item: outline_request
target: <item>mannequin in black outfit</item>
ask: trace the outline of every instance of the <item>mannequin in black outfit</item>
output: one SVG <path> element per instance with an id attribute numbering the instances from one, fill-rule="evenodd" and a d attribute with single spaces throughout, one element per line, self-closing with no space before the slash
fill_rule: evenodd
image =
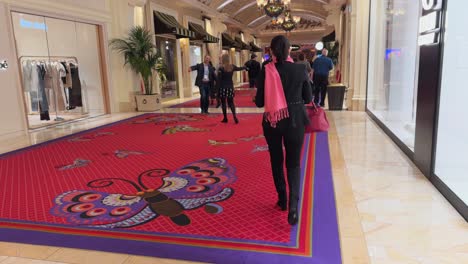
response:
<path id="1" fill-rule="evenodd" d="M 286 210 L 287 201 L 286 186 L 284 175 L 283 163 L 283 141 L 286 153 L 286 164 L 289 189 L 289 207 L 288 220 L 289 224 L 293 225 L 297 224 L 298 218 L 298 214 L 297 210 L 300 191 L 300 182 L 301 172 L 300 163 L 302 147 L 304 138 L 305 126 L 309 121 L 306 113 L 304 104 L 310 103 L 312 99 L 312 92 L 309 79 L 305 65 L 291 63 L 286 61 L 290 51 L 290 42 L 283 36 L 277 36 L 271 40 L 271 46 L 272 54 L 277 58 L 276 68 L 280 76 L 286 100 L 288 107 L 289 117 L 279 121 L 274 129 L 265 119 L 262 124 L 266 140 L 268 144 L 273 177 L 278 196 L 278 205 L 282 210 Z M 257 84 L 257 93 L 255 98 L 255 102 L 258 107 L 264 107 L 265 103 L 264 93 L 265 91 L 265 68 L 263 68 L 259 76 Z"/>
<path id="2" fill-rule="evenodd" d="M 236 115 L 236 110 L 234 102 L 234 98 L 235 94 L 233 80 L 233 75 L 235 71 L 240 71 L 246 69 L 245 67 L 238 67 L 230 63 L 230 58 L 228 54 L 224 54 L 221 59 L 222 59 L 222 66 L 219 68 L 217 76 L 218 80 L 217 81 L 219 97 L 221 101 L 224 118 L 221 122 L 226 123 L 228 122 L 227 116 L 227 112 L 226 101 L 230 108 L 233 115 L 234 120 L 237 125 L 239 122 Z"/>

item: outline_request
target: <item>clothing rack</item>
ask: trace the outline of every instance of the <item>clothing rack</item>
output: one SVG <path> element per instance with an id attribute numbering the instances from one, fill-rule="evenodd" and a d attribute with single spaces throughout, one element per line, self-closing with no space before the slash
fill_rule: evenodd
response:
<path id="1" fill-rule="evenodd" d="M 22 67 L 23 60 L 34 60 L 39 61 L 43 60 L 45 62 L 60 61 L 71 62 L 77 65 L 78 65 L 78 61 L 77 57 L 71 56 L 22 56 L 18 58 L 19 64 Z M 54 106 L 56 114 L 54 121 L 64 121 L 65 119 L 61 117 L 59 117 L 58 110 L 58 97 L 56 93 L 55 89 L 49 89 L 53 91 L 54 102 Z M 56 85 L 55 83 L 52 85 Z M 39 96 L 38 93 L 37 96 Z"/>

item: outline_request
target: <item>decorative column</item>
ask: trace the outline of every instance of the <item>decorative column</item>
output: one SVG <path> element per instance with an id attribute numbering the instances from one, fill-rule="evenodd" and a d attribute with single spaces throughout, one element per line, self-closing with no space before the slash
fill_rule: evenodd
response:
<path id="1" fill-rule="evenodd" d="M 351 26 L 351 32 L 352 36 L 351 45 L 350 77 L 350 91 L 349 95 L 352 97 L 350 107 L 354 111 L 365 111 L 365 106 L 367 85 L 368 43 L 369 10 L 369 1 L 361 1 L 353 0 L 352 3 Z"/>

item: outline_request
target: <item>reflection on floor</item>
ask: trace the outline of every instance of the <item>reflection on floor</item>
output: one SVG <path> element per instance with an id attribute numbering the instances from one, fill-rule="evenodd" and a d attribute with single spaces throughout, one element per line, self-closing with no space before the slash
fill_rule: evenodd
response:
<path id="1" fill-rule="evenodd" d="M 369 263 L 383 264 L 388 263 L 468 263 L 468 225 L 442 196 L 398 148 L 370 119 L 365 113 L 353 112 L 333 112 L 328 114 L 332 126 L 329 134 L 331 154 L 342 244 L 343 262 L 352 264 Z M 149 263 L 189 263 L 189 262 L 71 249 L 8 243 L 0 243 L 0 264 L 11 263 L 95 263 L 99 264 L 108 263 L 142 264 Z M 120 113 L 63 125 L 7 140 L 0 140 L 0 153 L 30 145 L 134 116 L 141 113 Z M 165 109 L 161 112 L 182 113 L 199 113 L 199 109 Z M 261 109 L 239 109 L 239 112 L 261 112 Z M 164 105 L 181 103 L 187 100 L 175 100 Z M 220 113 L 220 108 L 212 111 Z"/>
<path id="2" fill-rule="evenodd" d="M 68 122 L 75 121 L 87 118 L 91 118 L 103 115 L 103 112 L 96 112 L 85 114 L 69 112 L 69 113 L 54 114 L 50 114 L 50 120 L 40 120 L 40 115 L 38 114 L 32 115 L 28 115 L 29 129 L 35 129 L 52 126 L 61 125 Z"/>
<path id="3" fill-rule="evenodd" d="M 389 118 L 389 113 L 381 111 L 373 111 L 373 114 L 381 120 L 385 120 L 383 122 L 406 146 L 414 152 L 415 136 L 415 123 L 407 122 L 405 123 L 401 120 L 393 119 Z"/>

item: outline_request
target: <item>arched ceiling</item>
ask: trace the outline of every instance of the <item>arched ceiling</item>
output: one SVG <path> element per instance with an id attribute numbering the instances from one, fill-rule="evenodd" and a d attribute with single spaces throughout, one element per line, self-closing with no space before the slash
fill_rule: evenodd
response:
<path id="1" fill-rule="evenodd" d="M 249 29 L 257 35 L 269 35 L 274 32 L 280 32 L 271 27 L 271 18 L 263 14 L 261 10 L 257 7 L 256 0 L 195 0 L 199 3 L 203 4 L 211 10 L 221 13 L 230 18 L 231 21 L 226 21 L 227 25 L 236 28 L 245 28 Z M 304 34 L 308 31 L 316 35 L 321 30 L 329 29 L 331 25 L 327 25 L 326 21 L 329 14 L 330 7 L 339 7 L 347 2 L 347 0 L 291 0 L 290 10 L 293 16 L 300 16 L 305 23 L 301 24 L 302 28 L 297 29 Z"/>

